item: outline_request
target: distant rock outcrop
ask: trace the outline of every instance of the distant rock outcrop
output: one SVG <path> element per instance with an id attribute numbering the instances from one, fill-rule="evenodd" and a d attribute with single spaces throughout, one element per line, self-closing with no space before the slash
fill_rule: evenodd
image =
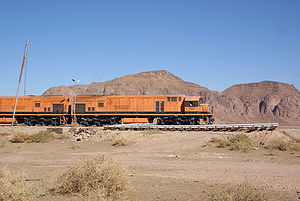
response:
<path id="1" fill-rule="evenodd" d="M 110 81 L 102 82 L 98 82 L 86 85 L 76 85 L 76 95 L 154 95 L 169 94 L 200 95 L 204 96 L 209 104 L 213 107 L 216 123 L 240 123 L 263 122 L 278 122 L 283 125 L 300 125 L 300 92 L 294 86 L 289 84 L 271 81 L 264 81 L 256 83 L 242 84 L 235 85 L 220 93 L 205 88 L 193 83 L 184 81 L 166 70 L 156 71 L 144 72 L 131 75 L 127 75 Z M 42 96 L 57 95 L 72 95 L 74 92 L 74 86 L 61 86 L 57 87 L 50 87 Z"/>

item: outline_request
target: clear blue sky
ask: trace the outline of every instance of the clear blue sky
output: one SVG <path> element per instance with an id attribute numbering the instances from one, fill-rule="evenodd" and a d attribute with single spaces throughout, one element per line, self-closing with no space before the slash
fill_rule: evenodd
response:
<path id="1" fill-rule="evenodd" d="M 15 95 L 26 40 L 29 40 L 26 80 L 27 89 L 30 94 L 39 95 L 51 86 L 72 85 L 71 78 L 75 78 L 81 80 L 82 85 L 97 81 L 104 81 L 125 75 L 145 71 L 165 69 L 187 81 L 193 82 L 213 90 L 222 91 L 234 84 L 271 80 L 293 84 L 300 90 L 300 0 L 294 0 L 190 0 L 106 0 L 82 1 L 70 0 L 32 1 L 0 0 L 0 66 L 1 70 L 0 79 L 0 95 Z M 23 95 L 23 85 L 19 94 Z"/>

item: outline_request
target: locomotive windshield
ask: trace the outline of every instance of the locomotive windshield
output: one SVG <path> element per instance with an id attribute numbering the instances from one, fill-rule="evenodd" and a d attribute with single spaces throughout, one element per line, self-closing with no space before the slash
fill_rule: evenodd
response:
<path id="1" fill-rule="evenodd" d="M 185 107 L 197 107 L 198 105 L 198 101 L 185 101 Z"/>

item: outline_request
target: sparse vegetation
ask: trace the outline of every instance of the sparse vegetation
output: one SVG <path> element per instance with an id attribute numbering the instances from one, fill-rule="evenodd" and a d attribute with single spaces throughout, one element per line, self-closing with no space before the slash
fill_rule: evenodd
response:
<path id="1" fill-rule="evenodd" d="M 245 182 L 241 184 L 234 188 L 232 187 L 226 187 L 222 192 L 214 190 L 210 195 L 211 200 L 214 201 L 265 201 L 270 200 L 267 196 L 266 194 L 257 190 L 249 184 Z"/>
<path id="2" fill-rule="evenodd" d="M 271 143 L 267 146 L 266 147 L 267 149 L 271 149 L 283 151 L 287 151 L 289 149 L 290 145 L 288 143 L 281 141 L 276 141 Z"/>
<path id="3" fill-rule="evenodd" d="M 118 146 L 116 147 L 120 146 L 124 146 L 128 145 L 128 143 L 126 139 L 122 137 L 121 138 L 117 138 L 113 143 L 112 146 Z"/>
<path id="4" fill-rule="evenodd" d="M 149 135 L 158 134 L 162 134 L 162 131 L 159 129 L 146 129 L 142 131 L 143 135 Z"/>
<path id="5" fill-rule="evenodd" d="M 31 200 L 33 196 L 33 190 L 25 181 L 25 177 L 24 173 L 12 173 L 6 168 L 0 168 L 0 200 Z"/>
<path id="6" fill-rule="evenodd" d="M 56 134 L 52 132 L 45 131 L 41 131 L 39 132 L 34 134 L 29 137 L 27 142 L 32 143 L 44 143 L 49 142 L 55 139 L 56 138 Z"/>
<path id="7" fill-rule="evenodd" d="M 82 195 L 86 196 L 93 197 L 93 199 L 101 200 L 109 198 L 113 200 L 122 199 L 126 198 L 129 188 L 129 183 L 126 170 L 124 169 L 118 161 L 101 156 L 98 156 L 73 165 L 57 179 L 57 185 L 54 191 L 59 194 L 66 195 Z"/>
<path id="8" fill-rule="evenodd" d="M 274 150 L 287 151 L 292 150 L 296 151 L 300 151 L 300 148 L 299 143 L 294 143 L 294 144 L 289 142 L 279 141 L 275 141 L 271 142 L 264 148 Z"/>
<path id="9" fill-rule="evenodd" d="M 217 144 L 217 147 L 223 148 L 227 148 L 227 147 L 231 150 L 239 150 L 246 151 L 250 150 L 253 145 L 253 142 L 247 135 L 243 134 L 239 134 L 234 136 L 228 138 L 228 139 L 215 138 L 215 137 L 210 140 L 210 144 L 211 143 Z"/>
<path id="10" fill-rule="evenodd" d="M 29 138 L 31 136 L 27 133 L 23 132 L 16 132 L 10 140 L 10 142 L 15 143 L 23 143 L 27 141 Z"/>

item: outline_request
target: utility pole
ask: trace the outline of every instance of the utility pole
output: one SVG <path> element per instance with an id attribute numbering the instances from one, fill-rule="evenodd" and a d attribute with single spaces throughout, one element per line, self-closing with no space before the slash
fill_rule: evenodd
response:
<path id="1" fill-rule="evenodd" d="M 17 104 L 19 91 L 21 82 L 22 75 L 25 61 L 26 56 L 27 52 L 28 44 L 29 41 L 27 40 L 26 42 L 24 54 L 23 59 L 21 70 L 19 80 L 17 91 L 15 103 L 13 114 L 11 127 L 12 126 L 14 125 L 14 121 L 15 115 Z"/>
<path id="2" fill-rule="evenodd" d="M 74 117 L 73 120 L 73 124 L 75 121 L 75 125 L 77 123 L 76 116 L 76 86 L 78 82 L 79 84 L 80 80 L 77 80 L 73 78 L 72 80 L 75 84 L 74 89 L 74 97 L 75 95 L 74 100 L 74 109 L 73 113 Z"/>

